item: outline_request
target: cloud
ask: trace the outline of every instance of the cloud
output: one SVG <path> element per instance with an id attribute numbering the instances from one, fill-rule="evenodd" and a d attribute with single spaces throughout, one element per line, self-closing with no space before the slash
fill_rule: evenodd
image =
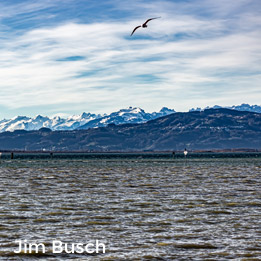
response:
<path id="1" fill-rule="evenodd" d="M 233 5 L 222 1 L 219 5 L 210 1 L 195 1 L 206 4 L 206 13 L 216 12 L 210 19 L 196 12 L 197 6 L 191 2 L 183 5 L 167 1 L 140 1 L 126 5 L 126 1 L 114 7 L 127 12 L 143 6 L 145 14 L 155 14 L 158 9 L 162 18 L 150 22 L 148 29 L 139 29 L 133 37 L 128 36 L 134 27 L 142 21 L 140 11 L 126 19 L 112 20 L 101 22 L 82 23 L 71 21 L 35 28 L 19 33 L 14 33 L 3 39 L 0 48 L 0 98 L 1 105 L 11 110 L 21 110 L 25 108 L 46 108 L 43 114 L 76 113 L 85 110 L 95 112 L 108 112 L 131 105 L 143 107 L 147 110 L 157 110 L 164 105 L 179 110 L 187 110 L 192 107 L 204 107 L 215 104 L 228 105 L 244 102 L 257 103 L 261 99 L 256 90 L 260 84 L 260 56 L 261 52 L 260 41 L 260 19 L 256 12 L 247 9 L 247 14 L 235 18 L 236 9 L 241 14 L 243 6 L 252 1 L 239 1 Z M 46 8 L 37 1 L 38 5 L 23 7 L 24 12 Z"/>

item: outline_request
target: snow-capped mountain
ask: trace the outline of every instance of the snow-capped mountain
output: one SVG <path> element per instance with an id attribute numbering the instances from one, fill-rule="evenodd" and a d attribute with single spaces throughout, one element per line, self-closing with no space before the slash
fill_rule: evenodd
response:
<path id="1" fill-rule="evenodd" d="M 41 128 L 49 128 L 52 130 L 67 130 L 84 129 L 107 126 L 107 125 L 112 123 L 117 125 L 127 123 L 141 123 L 167 115 L 176 111 L 163 107 L 159 112 L 147 113 L 141 108 L 137 108 L 129 107 L 130 108 L 120 110 L 112 113 L 108 115 L 104 114 L 105 115 L 86 113 L 85 112 L 80 115 L 74 115 L 67 118 L 62 118 L 58 116 L 52 118 L 46 117 L 39 115 L 33 118 L 28 117 L 24 116 L 18 116 L 14 118 L 10 119 L 5 119 L 0 121 L 0 132 L 8 131 L 21 130 L 38 130 Z"/>
<path id="2" fill-rule="evenodd" d="M 207 107 L 203 109 L 198 107 L 197 109 L 193 108 L 189 110 L 190 112 L 193 111 L 204 111 L 206 109 L 215 109 L 224 108 L 236 110 L 241 111 L 247 111 L 252 112 L 261 113 L 261 106 L 257 105 L 242 104 L 240 105 L 236 105 L 223 107 L 218 105 L 216 105 L 212 107 L 207 106 Z"/>
<path id="3" fill-rule="evenodd" d="M 228 107 L 228 108 L 240 111 L 248 111 L 252 112 L 261 113 L 261 106 L 256 105 L 242 104 L 240 105 L 236 105 L 238 106 L 232 105 L 234 106 Z"/>
<path id="4" fill-rule="evenodd" d="M 90 121 L 84 125 L 81 126 L 77 129 L 85 129 L 105 126 L 109 124 L 115 124 L 117 125 L 127 123 L 143 123 L 148 121 L 154 119 L 170 114 L 175 112 L 174 110 L 163 107 L 159 112 L 147 113 L 142 109 L 140 108 L 136 108 L 130 107 L 127 109 L 122 109 L 117 112 L 114 112 L 109 115 L 106 115 L 100 118 L 96 119 Z"/>
<path id="5" fill-rule="evenodd" d="M 71 116 L 67 118 L 62 118 L 58 116 L 52 117 L 54 118 L 44 117 L 40 115 L 39 115 L 33 118 L 22 116 L 18 116 L 9 120 L 5 119 L 1 121 L 0 122 L 0 132 L 8 131 L 21 130 L 38 130 L 41 128 L 49 128 L 52 130 L 73 130 L 77 128 L 82 125 L 86 124 L 87 122 L 96 118 L 101 117 L 101 115 L 97 115 L 88 113 L 82 113 L 84 114 Z"/>

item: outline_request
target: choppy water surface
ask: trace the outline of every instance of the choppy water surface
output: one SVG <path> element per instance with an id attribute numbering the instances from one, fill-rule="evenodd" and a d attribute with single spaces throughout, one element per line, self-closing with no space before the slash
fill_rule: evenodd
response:
<path id="1" fill-rule="evenodd" d="M 0 260 L 34 260 L 38 259 L 49 260 L 206 260 L 258 260 L 261 256 L 261 240 L 260 236 L 261 214 L 260 182 L 261 158 L 213 159 L 125 159 L 79 159 L 1 160 L 0 168 Z M 13 253 L 17 246 L 14 241 L 18 239 L 27 240 L 31 242 L 43 243 L 50 248 L 53 239 L 58 239 L 64 242 L 78 242 L 83 243 L 98 239 L 106 245 L 106 253 L 91 256 L 86 254 L 52 254 L 50 249 L 49 253 L 25 255 Z"/>

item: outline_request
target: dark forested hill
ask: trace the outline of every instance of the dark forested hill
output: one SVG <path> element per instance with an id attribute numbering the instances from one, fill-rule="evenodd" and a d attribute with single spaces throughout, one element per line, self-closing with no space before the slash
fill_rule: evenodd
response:
<path id="1" fill-rule="evenodd" d="M 261 149 L 261 114 L 220 108 L 221 109 L 212 109 L 183 113 L 176 113 L 141 124 L 131 124 L 117 125 L 111 124 L 106 127 L 97 128 L 86 130 L 62 131 L 48 131 L 48 129 L 42 129 L 38 131 L 17 131 L 0 133 L 0 150 L 13 150 L 17 149 L 38 150 L 82 150 L 113 151 L 117 150 L 124 151 L 163 150 L 181 150 L 185 148 L 190 149 L 217 149 L 240 148 L 250 148 Z"/>

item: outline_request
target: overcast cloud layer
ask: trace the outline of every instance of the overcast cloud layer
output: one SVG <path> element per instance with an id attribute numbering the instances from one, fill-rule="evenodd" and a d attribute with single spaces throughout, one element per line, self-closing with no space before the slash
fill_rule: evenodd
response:
<path id="1" fill-rule="evenodd" d="M 82 112 L 107 113 L 130 106 L 137 106 L 149 111 L 159 110 L 163 105 L 181 112 L 193 107 L 205 107 L 217 104 L 226 106 L 240 103 L 260 104 L 261 96 L 260 88 L 261 84 L 260 70 L 261 66 L 261 16 L 261 5 L 259 0 L 215 1 L 210 0 L 172 1 L 98 1 L 64 1 L 60 0 L 24 1 L 4 1 L 0 3 L 0 119 L 21 115 L 33 116 L 37 114 L 52 115 L 59 113 L 68 114 L 78 114 Z M 139 29 L 130 37 L 132 29 L 150 17 L 161 16 L 161 19 L 151 21 L 146 29 Z"/>

